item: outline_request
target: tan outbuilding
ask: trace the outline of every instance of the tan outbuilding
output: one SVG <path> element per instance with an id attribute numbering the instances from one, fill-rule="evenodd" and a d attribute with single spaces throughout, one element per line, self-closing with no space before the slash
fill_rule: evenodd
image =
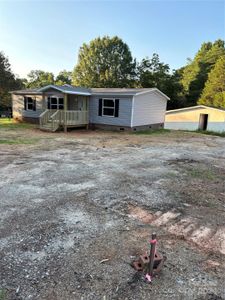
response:
<path id="1" fill-rule="evenodd" d="M 206 130 L 210 131 L 221 132 L 225 131 L 225 109 L 214 108 L 202 105 L 178 109 L 172 110 L 167 111 L 165 117 L 165 129 L 184 130 Z"/>

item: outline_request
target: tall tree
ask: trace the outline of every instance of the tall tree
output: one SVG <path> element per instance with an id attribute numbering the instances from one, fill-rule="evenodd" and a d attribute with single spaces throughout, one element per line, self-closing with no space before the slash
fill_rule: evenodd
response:
<path id="1" fill-rule="evenodd" d="M 72 72 L 64 70 L 62 71 L 60 71 L 55 80 L 55 84 L 58 85 L 71 84 L 72 82 Z"/>
<path id="2" fill-rule="evenodd" d="M 160 61 L 158 54 L 154 53 L 151 59 L 147 57 L 140 62 L 137 67 L 137 75 L 138 81 L 137 85 L 144 88 L 155 87 L 159 89 L 172 99 L 168 102 L 168 108 L 170 109 L 184 106 L 183 97 L 181 97 L 182 86 L 179 82 L 180 78 L 179 74 L 174 70 L 171 75 L 169 65 L 164 63 Z"/>
<path id="3" fill-rule="evenodd" d="M 5 56 L 3 52 L 0 52 L 0 109 L 7 109 L 5 108 L 11 107 L 11 96 L 9 93 L 9 91 L 17 89 L 21 89 L 23 86 L 22 82 L 18 77 L 17 79 L 11 70 L 11 67 L 7 57 Z"/>
<path id="4" fill-rule="evenodd" d="M 208 76 L 208 79 L 205 85 L 204 89 L 198 102 L 198 104 L 200 104 L 217 107 L 224 108 L 225 108 L 225 55 L 223 55 L 216 63 L 214 67 L 211 71 Z"/>
<path id="5" fill-rule="evenodd" d="M 53 73 L 49 72 L 47 72 L 40 70 L 33 70 L 26 76 L 28 77 L 27 88 L 37 88 L 42 87 L 46 85 L 54 84 L 54 77 Z"/>
<path id="6" fill-rule="evenodd" d="M 208 77 L 209 73 L 214 66 L 217 61 L 221 56 L 225 54 L 224 41 L 218 40 L 213 43 L 207 42 L 209 43 L 203 43 L 200 49 L 192 61 L 189 60 L 188 65 L 182 69 L 182 73 L 181 84 L 183 85 L 185 98 L 186 96 L 187 105 L 192 106 L 190 105 L 195 105 L 201 94 Z"/>
<path id="7" fill-rule="evenodd" d="M 102 38 L 99 37 L 93 40 L 88 44 L 83 44 L 79 51 L 78 62 L 74 69 L 73 76 L 73 82 L 75 85 L 89 87 L 128 87 L 134 84 L 135 68 L 135 62 L 132 57 L 131 53 L 127 44 L 122 41 L 119 37 L 115 36 L 111 38 L 107 36 L 105 36 Z"/>

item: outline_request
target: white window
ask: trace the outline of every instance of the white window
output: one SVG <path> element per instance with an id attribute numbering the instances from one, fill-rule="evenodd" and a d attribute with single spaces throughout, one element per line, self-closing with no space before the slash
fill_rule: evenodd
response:
<path id="1" fill-rule="evenodd" d="M 114 117 L 115 115 L 115 99 L 112 99 L 106 98 L 101 100 L 103 101 L 102 104 L 102 116 L 109 116 Z"/>
<path id="2" fill-rule="evenodd" d="M 55 96 L 52 96 L 48 97 L 48 108 L 54 110 L 60 110 L 64 109 L 64 98 Z"/>
<path id="3" fill-rule="evenodd" d="M 36 110 L 36 99 L 31 97 L 24 97 L 24 109 L 27 110 Z"/>

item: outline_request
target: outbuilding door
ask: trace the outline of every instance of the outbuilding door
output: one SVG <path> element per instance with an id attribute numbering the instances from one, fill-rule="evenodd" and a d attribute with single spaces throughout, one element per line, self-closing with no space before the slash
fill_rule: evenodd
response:
<path id="1" fill-rule="evenodd" d="M 208 114 L 200 114 L 199 121 L 199 130 L 207 130 L 208 120 Z"/>

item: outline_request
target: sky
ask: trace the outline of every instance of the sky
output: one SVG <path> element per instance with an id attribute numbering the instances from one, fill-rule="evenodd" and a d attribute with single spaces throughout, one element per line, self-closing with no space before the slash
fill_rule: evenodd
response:
<path id="1" fill-rule="evenodd" d="M 192 0 L 186 1 L 182 0 L 146 1 L 138 0 L 90 1 L 36 0 L 22 1 L 0 0 L 0 49 L 8 57 L 14 72 L 21 77 L 25 77 L 32 70 L 37 69 L 52 72 L 56 74 L 63 69 L 72 70 L 77 61 L 79 47 L 84 43 L 88 43 L 96 37 L 107 35 L 112 36 L 117 35 L 127 43 L 134 57 L 139 61 L 146 56 L 151 57 L 153 53 L 158 53 L 161 61 L 170 65 L 171 69 L 176 69 L 185 65 L 188 58 L 192 58 L 203 42 L 214 41 L 219 38 L 225 39 L 225 1 L 209 0 Z"/>

